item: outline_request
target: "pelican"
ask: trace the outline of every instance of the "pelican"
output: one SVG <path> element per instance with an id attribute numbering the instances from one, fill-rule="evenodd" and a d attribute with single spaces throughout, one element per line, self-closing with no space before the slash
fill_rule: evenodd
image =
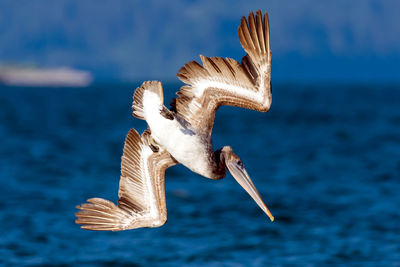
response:
<path id="1" fill-rule="evenodd" d="M 255 16 L 252 11 L 247 18 L 242 17 L 238 32 L 240 43 L 247 53 L 242 59 L 241 63 L 229 58 L 200 56 L 202 65 L 195 61 L 189 62 L 180 69 L 177 76 L 185 85 L 180 88 L 176 98 L 172 100 L 170 110 L 164 106 L 162 83 L 155 81 L 146 81 L 133 93 L 133 116 L 146 121 L 149 128 L 140 135 L 132 128 L 127 135 L 121 160 L 121 172 L 118 205 L 101 198 L 91 198 L 85 203 L 77 206 L 76 223 L 81 224 L 81 228 L 91 230 L 106 230 L 117 231 L 145 227 L 157 227 L 163 225 L 167 219 L 165 195 L 165 169 L 178 164 L 182 164 L 194 172 L 210 179 L 222 179 L 228 170 L 240 185 L 245 189 L 258 205 L 269 217 L 272 222 L 274 219 L 251 180 L 240 158 L 235 154 L 229 145 L 214 151 L 211 137 L 215 114 L 219 106 L 224 105 L 236 106 L 264 112 L 269 110 L 271 103 L 270 75 L 271 71 L 271 55 L 269 31 L 269 21 L 267 12 L 263 15 L 259 9 Z"/>

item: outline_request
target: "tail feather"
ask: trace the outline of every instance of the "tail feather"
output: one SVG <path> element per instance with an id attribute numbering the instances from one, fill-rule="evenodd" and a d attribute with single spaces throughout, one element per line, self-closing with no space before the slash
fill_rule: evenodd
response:
<path id="1" fill-rule="evenodd" d="M 133 105 L 132 103 L 133 116 L 140 119 L 145 120 L 144 105 L 144 94 L 147 90 L 155 94 L 159 97 L 161 103 L 160 104 L 162 109 L 163 103 L 163 90 L 161 82 L 157 81 L 146 81 L 139 87 L 136 90 L 133 97 Z"/>

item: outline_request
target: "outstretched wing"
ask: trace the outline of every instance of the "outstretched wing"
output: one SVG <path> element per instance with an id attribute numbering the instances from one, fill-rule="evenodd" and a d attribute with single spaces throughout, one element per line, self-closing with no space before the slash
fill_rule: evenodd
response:
<path id="1" fill-rule="evenodd" d="M 201 132 L 207 135 L 211 135 L 216 110 L 222 105 L 238 106 L 264 112 L 268 111 L 271 103 L 270 77 L 271 69 L 271 57 L 268 14 L 266 12 L 263 19 L 261 11 L 257 10 L 255 18 L 253 13 L 249 13 L 248 22 L 243 16 L 238 31 L 239 38 L 242 46 L 247 53 L 243 58 L 241 63 L 229 58 L 213 57 L 209 58 L 204 56 L 200 56 L 203 66 L 194 61 L 188 63 L 180 69 L 177 75 L 186 85 L 182 87 L 178 93 L 178 97 L 171 102 L 172 109 L 183 119 L 191 125 L 196 131 Z"/>
<path id="2" fill-rule="evenodd" d="M 100 198 L 93 198 L 86 200 L 89 202 L 76 207 L 81 210 L 75 214 L 77 218 L 75 222 L 82 225 L 81 228 L 91 230 L 109 230 L 116 231 L 144 227 L 155 227 L 163 225 L 166 221 L 167 215 L 165 197 L 165 190 L 164 175 L 167 168 L 178 163 L 169 155 L 171 154 L 159 147 L 157 153 L 155 147 L 151 148 L 148 131 L 144 132 L 141 137 L 135 130 L 131 129 L 126 137 L 123 153 L 121 160 L 121 175 L 120 182 L 118 207 L 111 201 Z"/>

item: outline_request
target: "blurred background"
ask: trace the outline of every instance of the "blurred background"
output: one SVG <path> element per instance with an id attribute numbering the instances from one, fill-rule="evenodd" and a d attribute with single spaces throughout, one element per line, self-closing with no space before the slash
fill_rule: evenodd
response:
<path id="1" fill-rule="evenodd" d="M 0 265 L 29 266 L 61 265 L 128 266 L 259 266 L 346 264 L 400 266 L 400 97 L 398 72 L 400 60 L 400 2 L 393 0 L 318 1 L 314 0 L 284 1 L 133 1 L 124 0 L 106 1 L 17 1 L 5 0 L 0 2 L 0 212 Z M 84 231 L 74 224 L 75 206 L 93 196 L 117 201 L 120 159 L 125 135 L 131 127 L 143 132 L 147 124 L 130 116 L 133 90 L 145 80 L 163 81 L 166 105 L 182 85 L 175 75 L 186 62 L 199 59 L 199 55 L 229 57 L 240 60 L 244 54 L 236 33 L 242 16 L 258 9 L 269 12 L 271 30 L 273 103 L 267 114 L 224 106 L 218 111 L 213 132 L 214 149 L 230 144 L 240 157 L 276 220 L 273 224 L 231 177 L 218 181 L 207 180 L 178 165 L 166 172 L 167 224 L 160 228 L 109 233 Z"/>

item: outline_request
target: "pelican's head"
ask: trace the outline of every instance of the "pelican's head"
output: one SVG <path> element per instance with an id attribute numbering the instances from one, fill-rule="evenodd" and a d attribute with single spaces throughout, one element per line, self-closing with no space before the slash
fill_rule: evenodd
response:
<path id="1" fill-rule="evenodd" d="M 235 154 L 230 146 L 224 146 L 220 151 L 220 162 L 223 163 L 230 172 L 235 179 L 249 194 L 258 205 L 269 217 L 273 222 L 274 218 L 273 216 L 263 201 L 256 188 L 252 182 L 240 158 Z"/>

